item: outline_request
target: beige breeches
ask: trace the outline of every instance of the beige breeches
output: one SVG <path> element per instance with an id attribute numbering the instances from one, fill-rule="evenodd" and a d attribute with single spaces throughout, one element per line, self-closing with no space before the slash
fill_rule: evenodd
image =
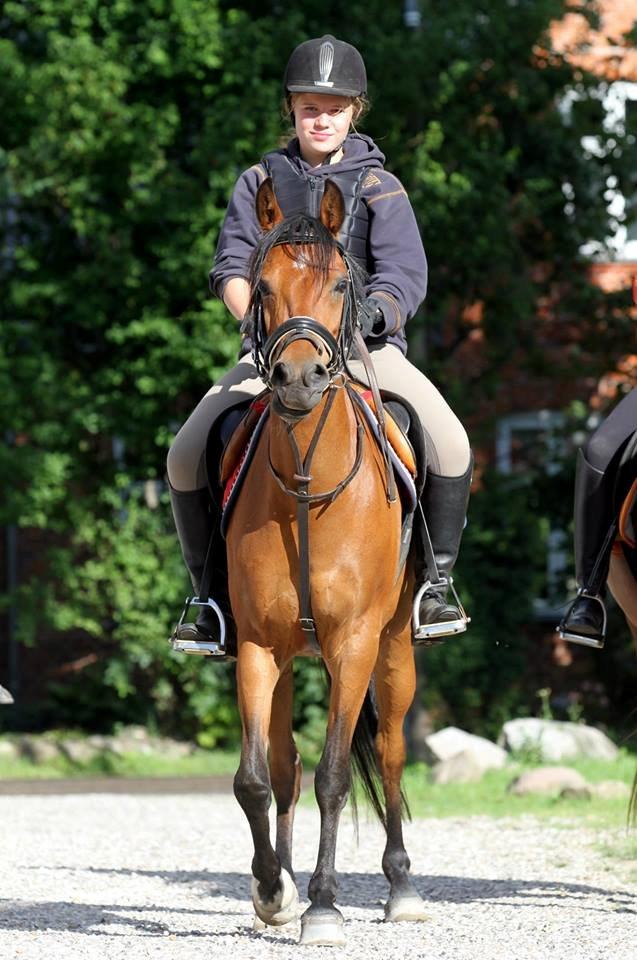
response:
<path id="1" fill-rule="evenodd" d="M 469 441 L 462 425 L 433 384 L 393 345 L 387 344 L 369 349 L 380 388 L 392 392 L 408 401 L 416 411 L 421 421 L 427 441 L 429 469 L 434 473 L 445 476 L 460 476 L 466 472 L 470 459 Z M 205 446 L 211 424 L 226 410 L 243 400 L 252 398 L 263 390 L 263 384 L 257 374 L 251 357 L 246 356 L 210 389 L 177 434 L 168 454 L 167 467 L 168 477 L 173 488 L 182 491 L 198 489 L 206 485 L 205 460 Z M 358 379 L 366 383 L 363 367 L 360 361 L 349 361 L 349 368 Z"/>

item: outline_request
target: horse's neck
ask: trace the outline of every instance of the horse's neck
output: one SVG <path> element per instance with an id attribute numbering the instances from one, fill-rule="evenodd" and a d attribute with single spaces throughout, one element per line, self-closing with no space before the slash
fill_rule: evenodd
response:
<path id="1" fill-rule="evenodd" d="M 336 392 L 327 416 L 321 426 L 321 419 L 329 398 L 327 393 L 310 414 L 294 426 L 292 433 L 298 448 L 302 464 L 306 463 L 307 457 L 319 429 L 320 433 L 308 470 L 313 478 L 312 488 L 316 489 L 330 482 L 338 482 L 349 472 L 356 454 L 356 422 L 352 406 L 345 389 L 339 388 Z M 286 424 L 273 414 L 270 419 L 270 446 L 271 458 L 281 475 L 291 482 L 297 472 L 297 465 L 293 450 L 293 443 Z"/>

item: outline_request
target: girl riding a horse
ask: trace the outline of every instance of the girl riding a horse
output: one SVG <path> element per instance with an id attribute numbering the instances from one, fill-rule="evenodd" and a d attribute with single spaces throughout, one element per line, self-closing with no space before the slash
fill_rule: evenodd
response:
<path id="1" fill-rule="evenodd" d="M 285 148 L 270 152 L 239 176 L 228 207 L 210 277 L 211 287 L 238 320 L 243 320 L 251 304 L 250 262 L 263 231 L 254 210 L 258 187 L 269 178 L 283 216 L 303 213 L 317 218 L 328 180 L 338 185 L 344 199 L 344 218 L 337 237 L 345 252 L 368 274 L 358 318 L 380 389 L 405 399 L 422 425 L 427 449 L 427 477 L 421 501 L 437 569 L 437 577 L 422 557 L 416 560 L 416 584 L 426 584 L 415 619 L 414 642 L 426 642 L 467 628 L 463 610 L 448 590 L 464 527 L 472 470 L 472 459 L 466 431 L 434 385 L 406 357 L 405 325 L 421 304 L 427 290 L 427 262 L 413 211 L 402 183 L 384 169 L 384 156 L 371 139 L 352 130 L 365 108 L 367 83 L 364 62 L 355 47 L 327 35 L 301 43 L 291 54 L 284 76 L 286 102 L 296 135 Z M 208 550 L 218 523 L 206 483 L 206 444 L 211 424 L 230 408 L 261 393 L 264 387 L 250 354 L 251 342 L 244 336 L 238 364 L 209 390 L 176 436 L 168 456 L 167 468 L 172 508 L 184 557 L 197 595 Z M 219 632 L 219 614 L 204 604 L 195 623 L 179 623 L 173 639 L 198 642 L 214 639 Z M 367 381 L 361 361 L 354 360 L 348 365 L 358 380 Z M 222 540 L 213 549 L 225 549 Z"/>

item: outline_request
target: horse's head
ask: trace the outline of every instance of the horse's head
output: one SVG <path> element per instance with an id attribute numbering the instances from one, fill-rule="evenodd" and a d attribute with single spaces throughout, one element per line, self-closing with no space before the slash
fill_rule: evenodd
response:
<path id="1" fill-rule="evenodd" d="M 344 217 L 344 205 L 340 189 L 330 181 L 326 182 L 318 220 L 303 214 L 284 219 L 269 178 L 259 187 L 256 199 L 256 213 L 264 234 L 251 263 L 251 314 L 253 321 L 254 357 L 261 375 L 273 392 L 273 411 L 291 423 L 307 415 L 317 405 L 336 374 L 342 371 L 353 338 L 358 275 L 336 238 Z"/>

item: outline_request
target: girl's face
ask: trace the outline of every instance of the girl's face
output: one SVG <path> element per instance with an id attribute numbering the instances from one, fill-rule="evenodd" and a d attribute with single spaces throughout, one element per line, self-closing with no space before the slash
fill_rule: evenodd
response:
<path id="1" fill-rule="evenodd" d="M 295 129 L 299 140 L 301 156 L 312 166 L 319 166 L 327 156 L 338 149 L 347 135 L 353 116 L 352 98 L 327 94 L 301 93 L 292 96 L 292 107 L 294 114 Z"/>

